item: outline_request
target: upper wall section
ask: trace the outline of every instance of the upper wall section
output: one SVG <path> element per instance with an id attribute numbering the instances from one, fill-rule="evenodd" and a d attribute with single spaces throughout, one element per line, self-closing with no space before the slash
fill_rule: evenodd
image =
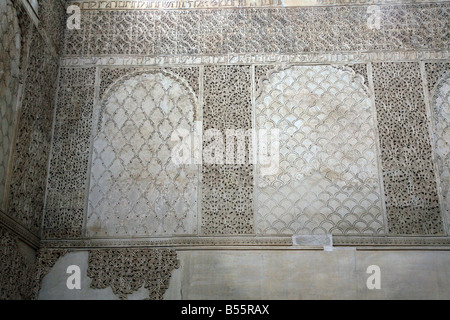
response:
<path id="1" fill-rule="evenodd" d="M 448 5 L 429 3 L 409 5 L 379 5 L 375 15 L 365 6 L 334 6 L 251 8 L 234 9 L 158 10 L 175 8 L 163 5 L 156 7 L 158 1 L 154 1 L 154 6 L 146 10 L 145 1 L 91 1 L 87 2 L 69 2 L 87 9 L 81 11 L 81 28 L 77 30 L 66 30 L 64 41 L 63 56 L 127 55 L 212 55 L 234 53 L 244 54 L 251 53 L 298 53 L 397 50 L 448 49 L 448 26 L 449 14 Z M 128 7 L 132 10 L 119 10 Z"/>
<path id="2" fill-rule="evenodd" d="M 435 145 L 444 133 L 442 123 L 436 132 L 431 125 L 434 89 L 447 69 L 449 3 L 402 1 L 398 4 L 365 2 L 354 5 L 308 1 L 308 6 L 301 3 L 256 2 L 254 7 L 242 2 L 233 8 L 231 2 L 203 2 L 207 8 L 195 3 L 188 9 L 176 1 L 110 1 L 69 1 L 82 7 L 80 29 L 66 29 L 63 44 L 43 232 L 45 245 L 162 245 L 214 245 L 221 243 L 260 245 L 292 245 L 290 235 L 332 233 L 336 244 L 448 244 L 446 202 L 442 192 L 445 182 L 437 162 Z M 261 177 L 258 166 L 245 157 L 243 162 L 200 163 L 199 172 L 186 184 L 158 184 L 158 174 L 175 173 L 158 163 L 151 166 L 147 160 L 140 161 L 144 147 L 156 148 L 150 158 L 161 160 L 157 148 L 169 146 L 165 140 L 142 144 L 139 135 L 150 131 L 159 137 L 177 112 L 160 113 L 152 101 L 160 93 L 143 77 L 133 78 L 145 74 L 171 74 L 194 91 L 201 130 L 242 130 L 242 147 L 247 150 L 248 129 L 279 129 L 283 135 L 280 141 L 280 171 L 277 176 Z M 191 210 L 175 209 L 177 202 L 187 204 L 184 191 L 192 195 Z M 138 105 L 144 115 L 136 121 L 135 102 L 146 96 Z M 148 178 L 149 169 L 157 173 L 139 188 L 140 176 Z M 212 143 L 205 139 L 202 147 L 207 151 Z M 164 92 L 165 102 L 175 96 Z M 99 118 L 111 122 L 99 125 Z M 150 109 L 155 117 L 145 116 Z M 224 150 L 217 148 L 219 156 Z M 179 191 L 176 195 L 167 190 Z"/>

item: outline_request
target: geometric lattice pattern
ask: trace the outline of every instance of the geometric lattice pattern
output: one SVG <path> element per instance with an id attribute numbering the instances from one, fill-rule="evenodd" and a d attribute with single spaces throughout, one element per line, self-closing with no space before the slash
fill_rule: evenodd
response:
<path id="1" fill-rule="evenodd" d="M 193 234 L 197 231 L 197 221 L 198 165 L 176 164 L 173 160 L 172 151 L 177 142 L 171 140 L 172 133 L 178 129 L 193 130 L 195 102 L 189 90 L 171 76 L 158 72 L 152 72 L 135 76 L 117 85 L 106 98 L 100 114 L 99 131 L 94 141 L 90 183 L 87 229 L 89 236 Z"/>
<path id="2" fill-rule="evenodd" d="M 442 208 L 446 217 L 448 232 L 450 232 L 450 75 L 447 75 L 438 85 L 432 99 L 433 124 L 435 153 L 438 166 L 438 170 L 440 181 L 441 192 L 443 203 Z"/>
<path id="3" fill-rule="evenodd" d="M 377 163 L 375 127 L 370 99 L 363 85 L 360 77 L 353 77 L 352 73 L 329 66 L 299 66 L 273 73 L 263 83 L 261 95 L 256 99 L 256 129 L 280 129 L 279 169 L 275 175 L 259 175 L 260 164 L 257 165 L 255 229 L 257 234 L 369 234 L 376 235 L 384 233 L 384 228 Z"/>
<path id="4" fill-rule="evenodd" d="M 429 121 L 426 111 L 419 64 L 414 62 L 402 63 L 383 62 L 373 64 L 373 77 L 375 101 L 380 139 L 381 155 L 389 232 L 393 234 L 404 234 L 408 235 L 421 234 L 443 234 L 442 218 L 440 212 L 434 169 L 431 154 L 431 148 L 428 125 Z"/>

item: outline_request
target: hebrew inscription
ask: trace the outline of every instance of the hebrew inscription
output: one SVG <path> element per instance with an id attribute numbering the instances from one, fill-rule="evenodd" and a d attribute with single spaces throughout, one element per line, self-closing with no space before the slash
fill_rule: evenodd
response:
<path id="1" fill-rule="evenodd" d="M 244 8 L 232 10 L 227 9 L 169 10 L 82 10 L 82 28 L 78 30 L 66 30 L 65 35 L 63 54 L 72 56 L 109 54 L 136 55 L 221 54 L 240 53 L 267 53 L 337 52 L 383 50 L 397 50 L 448 49 L 446 23 L 450 17 L 445 3 L 437 4 L 388 5 L 380 6 L 381 15 L 380 28 L 369 29 L 367 23 L 368 17 L 367 6 L 350 6 L 286 8 Z"/>

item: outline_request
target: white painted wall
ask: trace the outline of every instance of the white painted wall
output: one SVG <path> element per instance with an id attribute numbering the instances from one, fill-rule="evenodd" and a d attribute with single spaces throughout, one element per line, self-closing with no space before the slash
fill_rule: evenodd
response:
<path id="1" fill-rule="evenodd" d="M 320 251 L 290 250 L 275 251 L 263 250 L 203 250 L 177 251 L 180 262 L 180 268 L 173 271 L 169 289 L 165 292 L 165 299 L 450 299 L 450 253 L 446 251 L 357 251 L 351 248 L 336 250 L 330 252 Z M 90 279 L 86 276 L 88 253 L 84 251 L 70 253 L 60 259 L 43 281 L 39 299 L 117 299 L 109 288 L 99 290 L 89 288 Z M 66 268 L 72 264 L 80 265 L 82 277 L 82 285 L 80 290 L 68 290 L 66 286 L 67 275 Z M 378 265 L 381 270 L 381 290 L 367 290 L 366 282 L 369 275 L 366 271 L 369 265 Z M 141 299 L 147 295 L 143 289 L 127 298 L 132 299 Z"/>

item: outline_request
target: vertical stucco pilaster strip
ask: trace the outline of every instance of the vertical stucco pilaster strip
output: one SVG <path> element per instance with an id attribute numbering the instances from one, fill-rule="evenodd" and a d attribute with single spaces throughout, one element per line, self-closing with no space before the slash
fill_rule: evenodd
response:
<path id="1" fill-rule="evenodd" d="M 61 68 L 61 74 L 58 88 L 59 92 L 55 122 L 55 129 L 48 185 L 48 197 L 43 230 L 43 238 L 77 238 L 82 236 L 82 231 L 86 190 L 89 150 L 92 125 L 92 116 L 94 101 L 94 92 L 96 67 L 88 68 Z"/>
<path id="2" fill-rule="evenodd" d="M 21 6 L 17 5 L 16 10 L 18 10 L 16 13 L 19 19 L 21 47 L 20 60 L 20 79 L 17 91 L 16 103 L 14 107 L 16 111 L 12 122 L 14 127 L 11 139 L 11 146 L 9 153 L 7 165 L 5 174 L 4 183 L 3 199 L 0 199 L 0 203 L 4 212 L 8 212 L 10 185 L 11 184 L 13 167 L 14 167 L 13 161 L 15 149 L 15 142 L 17 138 L 19 129 L 18 125 L 20 117 L 20 112 L 25 90 L 24 80 L 26 76 L 29 63 L 30 49 L 34 27 L 28 15 Z"/>
<path id="3" fill-rule="evenodd" d="M 224 235 L 239 234 L 253 234 L 253 164 L 207 164 L 203 160 L 202 169 L 202 234 L 220 234 Z M 207 129 L 218 129 L 224 138 L 227 129 L 250 130 L 252 121 L 251 86 L 251 78 L 250 65 L 237 65 L 235 66 L 206 66 L 204 76 L 204 100 L 203 123 L 203 135 Z M 238 179 L 229 179 L 230 174 Z"/>
<path id="4" fill-rule="evenodd" d="M 426 81 L 430 102 L 430 109 L 432 116 L 431 120 L 433 133 L 433 139 L 434 147 L 433 151 L 438 169 L 437 173 L 439 177 L 439 192 L 441 203 L 441 208 L 447 234 L 450 234 L 450 213 L 449 209 L 450 205 L 447 192 L 448 180 L 446 172 L 449 169 L 445 166 L 446 152 L 439 154 L 445 149 L 448 144 L 448 137 L 446 140 L 445 128 L 440 125 L 445 123 L 447 118 L 443 108 L 441 107 L 445 105 L 445 98 L 440 90 L 441 86 L 445 83 L 445 78 L 448 77 L 450 69 L 450 62 L 439 62 L 425 62 L 424 67 L 426 75 Z"/>
<path id="5" fill-rule="evenodd" d="M 419 235 L 434 235 L 443 234 L 443 229 L 439 206 L 434 170 L 432 163 L 431 148 L 425 101 L 419 64 L 414 62 L 403 62 L 399 63 L 389 62 L 373 63 L 373 81 L 382 159 L 383 175 L 389 231 L 392 234 Z"/>
<path id="6" fill-rule="evenodd" d="M 253 163 L 253 187 L 252 200 L 253 204 L 252 208 L 253 212 L 253 227 L 256 223 L 255 219 L 256 207 L 256 193 L 257 185 L 256 187 L 257 165 L 258 160 L 259 162 L 258 155 L 258 151 L 257 151 L 259 147 L 257 139 L 258 135 L 256 131 L 256 82 L 255 69 L 255 65 L 251 65 L 251 87 L 252 123 L 251 127 L 252 129 L 252 133 L 253 161 L 250 163 Z M 256 233 L 256 230 L 253 230 L 253 233 Z"/>
<path id="7" fill-rule="evenodd" d="M 204 98 L 204 66 L 199 66 L 199 87 L 198 102 L 200 105 L 198 109 L 199 111 L 196 116 L 195 121 L 203 121 Z M 202 176 L 201 163 L 199 169 L 199 186 L 197 196 L 198 202 L 200 202 L 197 207 L 197 234 L 199 235 L 201 234 L 202 214 L 203 214 L 202 207 Z"/>
<path id="8" fill-rule="evenodd" d="M 48 159 L 47 168 L 47 174 L 45 194 L 44 203 L 44 209 L 42 215 L 42 219 L 40 229 L 40 236 L 42 239 L 45 218 L 45 214 L 47 206 L 48 192 L 49 188 L 50 168 L 51 161 L 52 159 L 54 140 L 55 130 L 57 106 L 59 91 L 60 90 L 57 90 L 61 75 L 60 69 L 59 67 L 55 86 L 56 90 L 54 101 L 53 120 L 52 122 L 51 137 L 49 155 Z"/>
<path id="9" fill-rule="evenodd" d="M 432 105 L 430 93 L 428 89 L 428 85 L 427 76 L 425 68 L 425 62 L 421 61 L 419 62 L 422 82 L 422 89 L 424 93 L 425 101 L 425 107 L 427 116 L 427 120 L 428 133 L 430 138 L 431 150 L 431 156 L 434 172 L 435 173 L 436 187 L 439 200 L 441 216 L 443 225 L 444 226 L 448 225 L 446 214 L 445 215 L 444 201 L 441 190 L 440 180 L 439 173 L 439 169 L 437 163 L 435 151 L 436 149 L 435 143 L 433 137 L 434 133 L 433 122 L 431 121 L 432 117 L 432 113 L 431 106 Z M 447 234 L 446 228 L 444 227 L 444 233 Z"/>
<path id="10" fill-rule="evenodd" d="M 375 106 L 375 99 L 372 68 L 372 63 L 367 63 L 367 76 L 368 84 L 372 106 L 374 123 L 375 125 L 374 131 L 376 140 L 377 162 L 379 177 L 380 188 L 381 194 L 380 193 L 383 216 L 383 221 L 385 234 L 388 234 L 389 230 L 388 229 L 388 224 L 386 204 L 386 200 L 384 186 L 381 158 L 380 135 L 378 129 L 378 123 L 377 114 Z"/>
<path id="11" fill-rule="evenodd" d="M 11 173 L 11 179 L 8 192 L 9 197 L 8 214 L 14 219 L 36 235 L 39 234 L 44 204 L 47 173 L 47 168 L 51 139 L 51 130 L 53 121 L 54 99 L 58 67 L 58 62 L 54 60 L 45 44 L 35 28 L 32 33 L 32 45 L 24 85 L 23 98 L 17 119 L 15 140 L 14 144 Z"/>
<path id="12" fill-rule="evenodd" d="M 93 122 L 92 120 L 89 148 L 89 153 L 87 167 L 86 183 L 86 187 L 83 218 L 82 227 L 82 236 L 86 238 L 87 228 L 87 214 L 88 212 L 89 198 L 90 182 L 93 152 L 93 146 L 95 137 L 94 136 L 98 123 L 98 114 L 92 114 Z M 96 106 L 101 103 L 100 98 L 101 68 L 97 66 L 95 71 L 94 94 L 94 98 L 93 102 L 94 108 L 92 109 L 98 109 L 94 106 Z"/>

